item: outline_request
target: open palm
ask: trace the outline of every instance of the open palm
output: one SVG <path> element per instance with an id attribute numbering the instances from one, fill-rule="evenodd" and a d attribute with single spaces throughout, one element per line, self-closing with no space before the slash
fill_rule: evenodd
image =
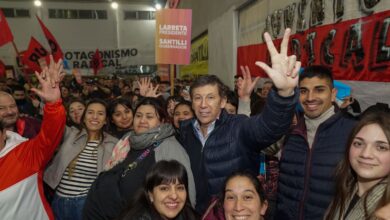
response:
<path id="1" fill-rule="evenodd" d="M 54 62 L 53 58 L 54 57 L 50 56 L 50 63 L 49 67 L 44 67 L 41 73 L 35 72 L 35 74 L 40 84 L 40 89 L 36 88 L 32 88 L 31 90 L 37 94 L 40 98 L 46 102 L 55 102 L 61 98 L 61 94 L 59 86 L 59 84 L 64 76 L 63 69 L 62 61 L 61 58 L 58 62 Z"/>
<path id="2" fill-rule="evenodd" d="M 269 52 L 271 57 L 271 62 L 272 68 L 265 63 L 260 61 L 256 61 L 256 65 L 262 68 L 272 80 L 275 86 L 278 90 L 279 95 L 286 97 L 292 95 L 295 88 L 298 84 L 298 73 L 301 66 L 301 62 L 297 61 L 295 55 L 287 56 L 288 46 L 288 42 L 291 31 L 288 27 L 285 32 L 282 40 L 280 54 L 276 49 L 273 43 L 271 36 L 267 32 L 263 35 Z"/>

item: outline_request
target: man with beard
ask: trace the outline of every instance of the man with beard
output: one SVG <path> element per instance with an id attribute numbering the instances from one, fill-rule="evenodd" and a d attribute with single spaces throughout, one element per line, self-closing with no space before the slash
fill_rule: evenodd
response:
<path id="1" fill-rule="evenodd" d="M 40 129 L 41 125 L 40 121 L 34 118 L 30 117 L 20 117 L 18 107 L 16 102 L 12 95 L 3 91 L 0 91 L 0 120 L 3 120 L 4 125 L 5 129 L 11 131 L 15 132 L 24 137 L 31 139 L 37 135 Z"/>
<path id="2" fill-rule="evenodd" d="M 331 70 L 323 66 L 309 66 L 299 75 L 300 103 L 303 109 L 303 113 L 297 113 L 297 124 L 293 126 L 291 131 L 286 137 L 286 141 L 283 147 L 280 161 L 280 165 L 277 202 L 276 220 L 308 219 L 313 220 L 318 220 L 323 219 L 324 214 L 334 194 L 334 181 L 333 174 L 338 162 L 342 160 L 346 145 L 348 135 L 355 123 L 351 116 L 348 116 L 341 112 L 334 103 L 337 91 L 334 87 L 332 74 Z"/>

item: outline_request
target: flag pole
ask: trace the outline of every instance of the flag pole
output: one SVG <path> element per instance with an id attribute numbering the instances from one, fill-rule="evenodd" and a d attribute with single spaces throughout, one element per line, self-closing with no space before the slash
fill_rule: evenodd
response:
<path id="1" fill-rule="evenodd" d="M 29 77 L 28 77 L 26 72 L 25 71 L 24 65 L 22 60 L 21 60 L 19 51 L 14 41 L 15 40 L 12 40 L 12 44 L 14 49 L 16 53 L 16 58 L 20 60 L 19 61 L 22 67 L 21 68 L 22 74 L 23 72 L 23 76 L 25 80 L 25 82 L 26 80 L 28 84 L 31 89 L 31 81 Z"/>
<path id="2" fill-rule="evenodd" d="M 174 77 L 175 70 L 175 66 L 174 64 L 170 64 L 170 93 L 172 97 L 174 94 L 174 81 L 175 75 Z"/>
<path id="3" fill-rule="evenodd" d="M 175 72 L 175 66 L 174 64 L 170 64 L 170 78 L 169 76 L 170 82 L 170 88 L 171 86 L 170 93 L 172 97 L 174 94 L 174 88 Z M 179 4 L 180 0 L 168 0 L 166 3 L 165 8 L 169 8 L 173 9 L 177 8 L 178 4 Z"/>

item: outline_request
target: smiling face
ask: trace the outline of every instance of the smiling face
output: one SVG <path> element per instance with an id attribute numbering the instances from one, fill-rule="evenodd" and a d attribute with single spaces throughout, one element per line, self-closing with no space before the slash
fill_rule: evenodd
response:
<path id="1" fill-rule="evenodd" d="M 180 184 L 178 180 L 168 184 L 161 184 L 154 187 L 152 191 L 147 194 L 149 194 L 149 198 L 157 212 L 165 219 L 172 219 L 176 217 L 183 208 L 185 204 L 187 196 L 186 188 L 184 184 Z"/>
<path id="2" fill-rule="evenodd" d="M 358 184 L 363 188 L 367 190 L 383 179 L 390 175 L 390 148 L 389 141 L 386 137 L 381 127 L 377 124 L 370 124 L 363 127 L 356 135 L 352 142 L 349 153 L 349 158 L 351 166 L 356 173 L 358 177 Z"/>
<path id="3" fill-rule="evenodd" d="M 112 121 L 117 127 L 119 129 L 123 130 L 130 129 L 131 126 L 133 122 L 133 111 L 126 106 L 121 104 L 118 104 L 115 108 L 115 110 L 112 115 Z"/>
<path id="4" fill-rule="evenodd" d="M 268 202 L 261 202 L 260 197 L 250 179 L 244 176 L 236 176 L 229 180 L 226 185 L 225 190 L 224 204 L 225 218 L 227 220 L 260 220 L 265 213 L 268 207 Z"/>
<path id="5" fill-rule="evenodd" d="M 177 128 L 179 128 L 179 122 L 185 120 L 192 118 L 194 116 L 190 106 L 183 104 L 181 104 L 177 106 L 174 112 L 173 119 L 174 126 Z"/>
<path id="6" fill-rule="evenodd" d="M 160 125 L 161 123 L 160 119 L 155 108 L 151 105 L 142 105 L 138 107 L 134 117 L 134 131 L 136 134 L 140 134 L 145 132 Z"/>
<path id="7" fill-rule="evenodd" d="M 335 100 L 336 95 L 337 91 L 336 89 L 332 88 L 331 83 L 328 79 L 324 79 L 317 77 L 313 77 L 311 78 L 305 78 L 301 81 L 299 86 L 300 88 L 300 102 L 303 108 L 305 115 L 310 118 L 314 119 L 320 116 L 330 108 Z"/>
<path id="8" fill-rule="evenodd" d="M 9 127 L 13 127 L 19 117 L 19 114 L 17 105 L 13 97 L 10 95 L 6 93 L 0 93 L 0 119 L 3 120 L 4 126 L 4 127 L 8 128 Z"/>
<path id="9" fill-rule="evenodd" d="M 69 109 L 69 116 L 72 121 L 77 124 L 80 124 L 81 117 L 85 109 L 85 105 L 79 102 L 74 102 L 70 104 Z"/>
<path id="10" fill-rule="evenodd" d="M 99 103 L 91 103 L 93 104 L 89 104 L 86 110 L 84 118 L 84 122 L 86 127 L 88 131 L 88 133 L 93 133 L 100 132 L 103 127 L 106 123 L 106 110 L 105 106 Z"/>
<path id="11" fill-rule="evenodd" d="M 201 86 L 193 89 L 192 94 L 192 106 L 194 110 L 196 116 L 202 126 L 208 126 L 218 118 L 221 112 L 221 109 L 225 107 L 226 103 L 226 98 L 221 97 L 218 90 L 218 85 L 207 85 Z"/>

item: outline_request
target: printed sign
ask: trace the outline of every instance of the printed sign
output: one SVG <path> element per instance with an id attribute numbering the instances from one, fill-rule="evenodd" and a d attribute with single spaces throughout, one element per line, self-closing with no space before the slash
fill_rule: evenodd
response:
<path id="1" fill-rule="evenodd" d="M 156 48 L 156 64 L 189 64 L 190 62 L 191 36 L 192 10 L 186 9 L 164 9 L 156 12 L 156 38 L 155 42 Z"/>

